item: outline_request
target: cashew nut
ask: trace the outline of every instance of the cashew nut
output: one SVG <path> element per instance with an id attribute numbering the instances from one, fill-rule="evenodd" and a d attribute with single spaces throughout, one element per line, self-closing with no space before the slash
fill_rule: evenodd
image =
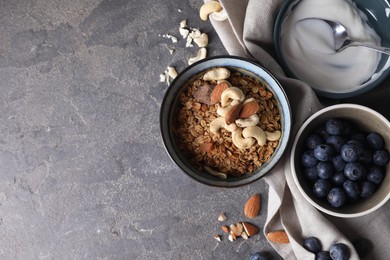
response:
<path id="1" fill-rule="evenodd" d="M 178 74 L 175 68 L 171 66 L 168 66 L 167 68 L 168 74 L 172 79 L 176 78 Z"/>
<path id="2" fill-rule="evenodd" d="M 272 132 L 265 131 L 266 139 L 269 141 L 275 141 L 280 139 L 281 135 L 281 131 L 277 131 L 279 130 Z"/>
<path id="3" fill-rule="evenodd" d="M 216 171 L 205 165 L 204 167 L 206 171 L 212 175 L 222 179 L 226 179 L 227 177 L 228 176 L 224 173 Z"/>
<path id="4" fill-rule="evenodd" d="M 217 12 L 213 12 L 212 15 L 211 15 L 214 20 L 219 21 L 223 21 L 227 19 L 228 17 L 228 15 L 225 9 L 221 9 L 223 10 Z"/>
<path id="5" fill-rule="evenodd" d="M 219 116 L 226 117 L 226 113 L 234 106 L 238 105 L 240 102 L 237 100 L 233 100 L 230 104 L 225 107 L 219 106 L 218 105 L 217 112 L 217 113 Z"/>
<path id="6" fill-rule="evenodd" d="M 259 122 L 259 116 L 256 114 L 253 115 L 247 118 L 243 119 L 236 119 L 235 121 L 236 125 L 243 128 L 245 127 L 256 126 Z M 218 114 L 218 109 L 217 112 Z"/>
<path id="7" fill-rule="evenodd" d="M 235 146 L 242 150 L 249 148 L 255 143 L 255 139 L 250 137 L 249 138 L 245 138 L 242 136 L 242 132 L 241 128 L 237 128 L 237 130 L 233 132 L 232 133 L 232 141 Z"/>
<path id="8" fill-rule="evenodd" d="M 236 87 L 230 87 L 228 88 L 222 92 L 221 99 L 221 106 L 223 107 L 227 106 L 230 99 L 237 100 L 241 101 L 240 102 L 244 101 L 245 97 L 245 96 L 241 89 L 240 89 Z"/>
<path id="9" fill-rule="evenodd" d="M 208 20 L 209 13 L 210 14 L 214 12 L 218 12 L 222 10 L 222 5 L 217 1 L 209 1 L 201 6 L 199 16 L 200 14 L 200 18 L 204 21 Z"/>
<path id="10" fill-rule="evenodd" d="M 243 130 L 242 134 L 244 138 L 248 138 L 252 137 L 256 139 L 258 144 L 261 146 L 263 146 L 266 142 L 266 136 L 265 132 L 259 127 L 257 126 L 249 126 L 251 127 L 247 127 Z"/>
<path id="11" fill-rule="evenodd" d="M 206 47 L 208 44 L 208 35 L 205 33 L 201 33 L 200 36 L 194 37 L 195 36 L 191 36 L 193 37 L 193 41 L 199 46 L 197 47 Z"/>
<path id="12" fill-rule="evenodd" d="M 203 75 L 203 80 L 207 81 L 212 80 L 224 80 L 230 77 L 230 72 L 229 70 L 225 68 L 219 67 L 220 68 L 215 68 L 211 70 L 210 70 Z"/>
<path id="13" fill-rule="evenodd" d="M 207 51 L 206 48 L 202 47 L 204 48 L 200 48 L 197 54 L 197 56 L 193 57 L 192 57 L 188 60 L 188 64 L 190 65 L 200 60 L 205 59 L 207 55 Z"/>
<path id="14" fill-rule="evenodd" d="M 217 134 L 220 129 L 223 128 L 230 132 L 236 131 L 237 127 L 234 123 L 230 124 L 227 124 L 225 118 L 221 117 L 219 117 L 215 119 L 210 123 L 210 130 L 213 134 Z"/>

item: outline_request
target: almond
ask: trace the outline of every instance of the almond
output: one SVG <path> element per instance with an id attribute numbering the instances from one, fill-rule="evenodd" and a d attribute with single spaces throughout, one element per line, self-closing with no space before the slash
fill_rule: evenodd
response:
<path id="1" fill-rule="evenodd" d="M 254 195 L 248 199 L 244 207 L 244 213 L 246 217 L 250 218 L 254 218 L 259 214 L 260 210 L 260 200 L 261 202 L 260 194 L 256 194 Z"/>
<path id="2" fill-rule="evenodd" d="M 242 103 L 240 103 L 238 104 L 232 107 L 228 112 L 227 112 L 225 117 L 226 123 L 227 124 L 229 125 L 235 122 L 235 121 L 238 117 L 240 113 L 242 107 Z"/>
<path id="3" fill-rule="evenodd" d="M 257 234 L 259 231 L 258 227 L 257 227 L 254 225 L 248 222 L 242 222 L 242 225 L 246 234 L 250 237 L 251 237 Z"/>
<path id="4" fill-rule="evenodd" d="M 222 92 L 229 87 L 228 83 L 226 82 L 222 82 L 216 85 L 211 93 L 210 98 L 210 102 L 211 104 L 215 104 L 219 102 L 221 99 Z"/>
<path id="5" fill-rule="evenodd" d="M 247 102 L 244 102 L 244 103 L 240 112 L 239 117 L 239 118 L 244 119 L 249 117 L 255 114 L 259 110 L 259 106 L 256 100 L 253 99 Z"/>
<path id="6" fill-rule="evenodd" d="M 224 224 L 221 228 L 223 231 L 224 232 L 228 234 L 229 233 L 230 233 L 229 227 L 225 225 Z"/>
<path id="7" fill-rule="evenodd" d="M 270 232 L 267 234 L 267 238 L 270 242 L 279 243 L 285 243 L 283 244 L 289 243 L 289 239 L 287 233 L 285 231 L 281 230 L 277 231 L 274 231 Z"/>

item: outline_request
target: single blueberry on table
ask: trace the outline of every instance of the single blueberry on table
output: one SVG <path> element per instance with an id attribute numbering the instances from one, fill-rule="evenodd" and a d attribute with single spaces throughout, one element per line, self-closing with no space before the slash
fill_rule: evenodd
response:
<path id="1" fill-rule="evenodd" d="M 308 136 L 305 143 L 307 148 L 310 150 L 313 150 L 315 146 L 322 144 L 324 142 L 322 138 L 319 134 L 312 134 Z"/>
<path id="2" fill-rule="evenodd" d="M 363 181 L 361 184 L 361 191 L 360 196 L 363 198 L 367 198 L 371 196 L 375 192 L 376 188 L 375 184 L 369 181 Z"/>
<path id="3" fill-rule="evenodd" d="M 268 253 L 264 252 L 255 252 L 257 253 L 253 253 L 250 257 L 249 260 L 269 260 L 271 259 Z"/>
<path id="4" fill-rule="evenodd" d="M 301 159 L 301 162 L 303 166 L 309 168 L 314 167 L 318 164 L 318 160 L 315 157 L 313 151 L 308 150 L 304 152 Z"/>
<path id="5" fill-rule="evenodd" d="M 366 256 L 372 251 L 374 247 L 371 241 L 367 239 L 363 238 L 361 238 L 354 240 L 352 243 L 358 255 L 362 258 Z"/>
<path id="6" fill-rule="evenodd" d="M 332 135 L 326 139 L 326 143 L 330 145 L 334 148 L 335 152 L 339 152 L 343 144 L 344 145 L 346 143 L 345 139 L 343 137 L 335 135 Z"/>
<path id="7" fill-rule="evenodd" d="M 345 260 L 349 259 L 350 255 L 350 253 L 349 249 L 345 244 L 341 243 L 336 243 L 331 246 L 329 252 L 330 250 L 330 255 L 333 260 Z"/>
<path id="8" fill-rule="evenodd" d="M 346 200 L 346 195 L 342 187 L 333 187 L 329 192 L 327 196 L 327 199 L 330 205 L 337 208 L 342 206 L 345 204 Z"/>
<path id="9" fill-rule="evenodd" d="M 389 161 L 389 154 L 387 150 L 378 150 L 373 153 L 373 161 L 375 165 L 381 166 L 385 166 Z"/>
<path id="10" fill-rule="evenodd" d="M 331 179 L 332 183 L 336 186 L 342 186 L 343 184 L 347 179 L 347 177 L 345 176 L 343 171 L 339 171 L 337 172 L 333 175 Z"/>
<path id="11" fill-rule="evenodd" d="M 313 188 L 313 192 L 315 196 L 319 198 L 322 198 L 326 197 L 330 190 L 332 186 L 330 181 L 328 180 L 319 179 L 314 183 Z"/>
<path id="12" fill-rule="evenodd" d="M 318 179 L 318 176 L 316 167 L 312 167 L 310 168 L 306 168 L 304 169 L 304 173 L 307 179 L 312 180 L 310 181 L 314 181 Z"/>
<path id="13" fill-rule="evenodd" d="M 332 146 L 328 144 L 320 144 L 314 148 L 314 155 L 317 160 L 322 161 L 330 161 L 334 154 L 334 150 Z"/>
<path id="14" fill-rule="evenodd" d="M 376 166 L 371 166 L 368 170 L 366 179 L 376 184 L 380 184 L 384 178 L 383 171 L 380 167 Z"/>
<path id="15" fill-rule="evenodd" d="M 325 124 L 325 126 L 326 132 L 332 135 L 339 135 L 343 133 L 344 129 L 344 125 L 343 121 L 337 118 L 332 118 L 328 120 L 327 120 Z"/>
<path id="16" fill-rule="evenodd" d="M 315 257 L 315 260 L 332 260 L 332 258 L 330 256 L 330 252 L 328 251 L 321 251 L 317 253 Z"/>
<path id="17" fill-rule="evenodd" d="M 372 149 L 375 150 L 379 150 L 384 148 L 385 142 L 383 138 L 379 133 L 373 132 L 374 133 L 369 133 L 366 138 L 368 146 Z"/>
<path id="18" fill-rule="evenodd" d="M 355 201 L 358 199 L 359 199 L 360 192 L 359 185 L 357 181 L 346 180 L 343 184 L 343 186 L 345 193 L 350 200 Z"/>
<path id="19" fill-rule="evenodd" d="M 361 163 L 357 162 L 350 162 L 352 163 L 347 163 L 344 169 L 344 173 L 347 178 L 351 180 L 361 180 L 365 178 L 366 174 L 366 169 Z"/>
<path id="20" fill-rule="evenodd" d="M 340 154 L 339 154 L 335 156 L 334 156 L 331 161 L 336 172 L 337 171 L 343 171 L 346 164 L 346 163 L 342 158 Z"/>
<path id="21" fill-rule="evenodd" d="M 354 143 L 352 143 L 348 142 L 342 146 L 340 150 L 340 154 L 343 160 L 347 162 L 354 162 L 358 160 L 359 156 L 359 150 L 358 146 Z"/>
<path id="22" fill-rule="evenodd" d="M 332 177 L 334 173 L 334 170 L 333 165 L 331 162 L 327 161 L 323 162 L 322 161 L 318 163 L 316 168 L 317 172 L 319 178 L 324 179 L 328 179 Z"/>
<path id="23" fill-rule="evenodd" d="M 321 251 L 322 249 L 321 243 L 318 238 L 314 237 L 307 237 L 309 238 L 304 239 L 303 243 L 303 247 L 307 250 L 311 252 L 316 254 L 317 253 Z"/>

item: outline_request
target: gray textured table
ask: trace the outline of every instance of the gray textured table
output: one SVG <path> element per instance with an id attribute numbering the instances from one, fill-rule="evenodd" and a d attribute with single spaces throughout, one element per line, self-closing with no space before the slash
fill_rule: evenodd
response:
<path id="1" fill-rule="evenodd" d="M 228 215 L 228 225 L 245 219 L 242 209 L 246 199 L 254 193 L 261 193 L 263 205 L 260 216 L 252 221 L 261 228 L 266 218 L 267 187 L 262 180 L 245 187 L 233 189 L 218 189 L 199 184 L 186 176 L 175 166 L 166 153 L 160 138 L 159 125 L 159 109 L 167 85 L 159 82 L 159 76 L 169 64 L 182 71 L 188 58 L 196 53 L 196 47 L 186 48 L 178 32 L 179 22 L 186 18 L 189 26 L 199 28 L 210 36 L 209 56 L 227 54 L 209 22 L 201 22 L 197 13 L 202 1 L 118 1 L 46 1 L 42 0 L 24 1 L 0 1 L 0 3 L 0 259 L 248 259 L 250 254 L 256 251 L 270 251 L 274 259 L 279 259 L 261 233 L 248 240 L 228 241 L 226 235 L 221 243 L 213 238 L 214 234 L 222 234 L 217 217 L 222 210 Z M 354 100 L 378 108 L 378 98 L 366 96 L 363 100 Z M 176 44 L 163 34 L 172 34 L 179 38 Z M 384 101 L 390 95 L 384 90 L 377 90 Z"/>
<path id="2" fill-rule="evenodd" d="M 225 237 L 221 243 L 212 238 L 217 233 L 222 234 L 217 217 L 222 210 L 229 216 L 228 224 L 245 219 L 242 210 L 245 200 L 255 192 L 263 196 L 263 208 L 260 216 L 253 221 L 261 228 L 266 218 L 267 188 L 263 180 L 239 189 L 218 189 L 199 184 L 186 176 L 175 166 L 166 153 L 160 138 L 159 125 L 159 109 L 167 85 L 159 82 L 159 75 L 171 64 L 179 71 L 185 67 L 188 58 L 195 55 L 197 47 L 187 48 L 178 31 L 180 21 L 186 19 L 189 26 L 199 28 L 210 36 L 209 55 L 227 54 L 210 24 L 199 19 L 197 14 L 202 1 L 91 1 L 46 1 L 42 0 L 24 1 L 0 1 L 0 259 L 247 259 L 251 253 L 261 250 L 272 251 L 262 235 L 232 243 Z M 163 36 L 171 33 L 179 38 L 177 44 Z"/>

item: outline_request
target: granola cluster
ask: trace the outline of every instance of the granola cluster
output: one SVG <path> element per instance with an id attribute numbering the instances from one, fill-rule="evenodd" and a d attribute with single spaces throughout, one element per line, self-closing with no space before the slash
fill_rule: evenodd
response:
<path id="1" fill-rule="evenodd" d="M 231 133 L 225 129 L 221 129 L 217 134 L 213 134 L 210 130 L 210 123 L 218 117 L 217 110 L 217 104 L 213 105 L 208 105 L 200 102 L 193 96 L 202 85 L 208 84 L 213 86 L 217 85 L 217 81 L 213 80 L 209 81 L 204 81 L 202 73 L 188 84 L 187 90 L 180 93 L 174 129 L 179 149 L 184 153 L 196 167 L 200 170 L 207 166 L 216 171 L 224 173 L 230 176 L 238 176 L 251 173 L 259 167 L 271 157 L 276 147 L 278 146 L 279 140 L 273 141 L 267 140 L 263 146 L 256 144 L 247 149 L 239 149 L 233 144 Z M 276 101 L 264 82 L 260 82 L 253 78 L 236 71 L 232 71 L 230 75 L 226 80 L 233 86 L 240 88 L 247 98 L 253 98 L 258 102 L 259 108 L 257 112 L 259 119 L 258 126 L 265 131 L 273 132 L 281 129 L 280 116 Z"/>

